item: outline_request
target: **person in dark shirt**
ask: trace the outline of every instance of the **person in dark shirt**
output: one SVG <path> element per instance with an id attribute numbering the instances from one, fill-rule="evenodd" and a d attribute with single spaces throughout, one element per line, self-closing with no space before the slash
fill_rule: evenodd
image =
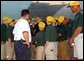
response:
<path id="1" fill-rule="evenodd" d="M 7 38 L 7 29 L 8 27 L 7 26 L 9 22 L 10 22 L 9 17 L 6 16 L 2 18 L 1 31 L 1 60 L 3 60 L 7 58 L 7 54 L 6 56 L 7 52 L 7 48 L 8 46 L 7 43 L 8 45 L 7 41 L 8 43 Z"/>
<path id="2" fill-rule="evenodd" d="M 31 22 L 30 20 L 30 26 L 32 39 L 32 47 L 31 45 L 32 49 L 32 59 L 35 59 L 36 54 L 36 50 L 35 37 L 35 30 L 36 32 L 35 23 L 35 18 L 32 18 Z"/>
<path id="3" fill-rule="evenodd" d="M 38 31 L 39 33 L 39 29 L 38 24 L 39 23 L 35 22 L 35 36 Z"/>
<path id="4" fill-rule="evenodd" d="M 35 21 L 36 20 L 32 19 L 30 25 L 31 31 L 32 39 L 35 35 Z"/>
<path id="5" fill-rule="evenodd" d="M 69 60 L 70 59 L 68 49 L 69 47 L 68 46 L 67 39 L 69 31 L 69 26 L 68 28 L 69 20 L 63 16 L 60 16 L 58 20 L 58 21 L 60 25 L 56 26 L 59 27 L 57 29 L 58 39 L 57 37 L 58 45 L 58 59 L 61 60 Z"/>
<path id="6" fill-rule="evenodd" d="M 6 24 L 3 20 L 2 22 L 1 27 L 1 60 L 4 60 L 6 57 L 6 51 L 5 53 L 6 47 L 5 48 L 6 43 L 6 27 L 7 29 Z"/>
<path id="7" fill-rule="evenodd" d="M 5 44 L 6 38 L 6 27 L 7 29 L 6 24 L 2 23 L 1 26 L 1 42 L 4 42 Z"/>
<path id="8" fill-rule="evenodd" d="M 11 20 L 11 21 L 8 26 L 7 31 L 7 39 L 9 43 L 10 52 L 9 53 L 9 58 L 7 59 L 12 60 L 14 57 L 14 36 L 12 32 L 13 32 L 14 27 L 15 23 L 15 19 Z"/>
<path id="9" fill-rule="evenodd" d="M 45 30 L 44 32 L 45 27 L 45 23 L 43 22 L 39 22 L 38 27 L 39 25 L 39 29 L 40 31 L 35 35 L 36 47 L 37 45 L 36 54 L 36 60 L 44 60 L 44 51 L 45 39 Z"/>
<path id="10" fill-rule="evenodd" d="M 38 15 L 35 19 L 35 35 L 38 31 L 39 33 L 39 29 L 38 25 L 41 20 L 42 22 L 42 18 L 39 16 Z"/>
<path id="11" fill-rule="evenodd" d="M 57 44 L 56 40 L 57 38 L 57 34 L 55 24 L 53 24 L 55 20 L 53 16 L 48 16 L 46 20 L 47 20 L 46 23 L 47 21 L 47 26 L 45 32 L 45 38 L 46 42 L 45 46 L 46 60 L 57 60 Z"/>

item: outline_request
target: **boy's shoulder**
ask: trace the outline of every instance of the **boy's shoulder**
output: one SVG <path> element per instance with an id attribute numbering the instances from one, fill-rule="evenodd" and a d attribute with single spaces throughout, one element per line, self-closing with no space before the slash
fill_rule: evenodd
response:
<path id="1" fill-rule="evenodd" d="M 1 27 L 6 27 L 6 25 L 5 24 L 1 24 Z"/>
<path id="2" fill-rule="evenodd" d="M 36 36 L 37 35 L 45 32 L 45 30 L 44 30 L 37 32 Z"/>
<path id="3" fill-rule="evenodd" d="M 49 25 L 45 28 L 47 29 L 51 29 L 52 27 L 53 26 Z"/>

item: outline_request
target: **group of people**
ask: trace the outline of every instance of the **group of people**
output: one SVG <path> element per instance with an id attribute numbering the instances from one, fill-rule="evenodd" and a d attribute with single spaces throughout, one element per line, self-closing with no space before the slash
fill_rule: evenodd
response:
<path id="1" fill-rule="evenodd" d="M 17 19 L 13 19 L 7 16 L 5 16 L 4 18 L 3 16 L 1 27 L 1 60 L 5 59 L 12 60 L 10 59 L 15 59 L 14 46 L 14 42 L 13 37 L 14 39 L 13 34 L 12 32 L 13 30 L 15 23 L 16 25 Z"/>
<path id="2" fill-rule="evenodd" d="M 75 18 L 75 20 L 73 21 L 71 21 L 64 16 L 63 15 L 58 17 L 59 16 L 50 16 L 52 15 L 47 16 L 45 21 L 44 22 L 40 16 L 39 16 L 35 18 L 31 18 L 33 19 L 29 20 L 29 11 L 27 9 L 23 9 L 21 12 L 21 14 L 22 18 L 17 21 L 17 20 L 9 18 L 10 17 L 5 17 L 2 19 L 1 30 L 1 58 L 2 60 L 6 58 L 9 60 L 15 59 L 18 60 L 33 60 L 31 59 L 38 60 L 71 60 L 70 54 L 69 51 L 70 49 L 69 48 L 70 46 L 74 48 L 74 53 L 72 53 L 74 58 L 72 58 L 72 59 L 76 58 L 74 59 L 83 59 L 83 14 L 81 12 L 80 6 L 80 2 L 78 1 L 71 1 L 68 7 L 69 9 L 70 7 L 72 11 L 76 13 Z M 6 48 L 6 55 L 2 52 L 4 52 L 3 48 Z"/>

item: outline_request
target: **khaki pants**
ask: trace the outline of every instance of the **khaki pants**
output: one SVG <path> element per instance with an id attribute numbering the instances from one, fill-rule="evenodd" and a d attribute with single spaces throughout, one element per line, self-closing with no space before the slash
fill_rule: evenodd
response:
<path id="1" fill-rule="evenodd" d="M 12 49 L 11 47 L 12 51 L 11 55 L 13 60 L 16 60 L 15 55 L 14 46 L 14 42 L 12 42 Z"/>
<path id="2" fill-rule="evenodd" d="M 36 60 L 44 60 L 44 52 L 45 54 L 44 50 L 44 46 L 38 46 L 36 50 Z"/>
<path id="3" fill-rule="evenodd" d="M 58 42 L 58 59 L 61 60 L 69 60 L 70 59 L 69 55 L 68 48 L 69 47 L 67 41 L 65 39 L 64 41 Z"/>
<path id="4" fill-rule="evenodd" d="M 49 43 L 45 48 L 46 60 L 57 60 L 57 51 L 58 53 L 57 48 L 57 42 L 49 42 Z"/>
<path id="5" fill-rule="evenodd" d="M 8 42 L 6 42 L 6 49 L 7 57 L 5 57 L 9 60 L 13 60 L 14 59 L 15 61 L 15 57 L 14 48 L 14 42 L 12 42 L 12 45 L 11 48 L 8 44 Z"/>
<path id="6" fill-rule="evenodd" d="M 6 43 L 3 43 L 1 40 L 1 60 L 5 60 L 6 56 Z"/>
<path id="7" fill-rule="evenodd" d="M 7 60 L 11 60 L 14 59 L 15 61 L 15 57 L 14 48 L 14 43 L 12 41 L 12 47 L 9 47 L 8 42 L 7 40 L 6 43 L 1 42 L 1 60 L 5 60 L 7 57 Z"/>
<path id="8" fill-rule="evenodd" d="M 36 46 L 34 45 L 32 45 L 32 51 L 31 49 L 32 53 L 32 60 L 35 60 L 36 58 Z"/>

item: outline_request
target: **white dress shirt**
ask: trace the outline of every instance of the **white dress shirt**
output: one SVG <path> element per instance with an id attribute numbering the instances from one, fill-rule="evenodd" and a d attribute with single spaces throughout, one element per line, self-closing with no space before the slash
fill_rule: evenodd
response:
<path id="1" fill-rule="evenodd" d="M 25 40 L 23 36 L 23 32 L 26 31 L 28 31 L 29 35 L 29 42 L 31 42 L 31 35 L 29 23 L 24 19 L 22 18 L 20 19 L 19 20 L 15 25 L 14 29 L 13 30 L 14 37 L 14 41 L 17 41 L 23 39 L 21 40 Z"/>

